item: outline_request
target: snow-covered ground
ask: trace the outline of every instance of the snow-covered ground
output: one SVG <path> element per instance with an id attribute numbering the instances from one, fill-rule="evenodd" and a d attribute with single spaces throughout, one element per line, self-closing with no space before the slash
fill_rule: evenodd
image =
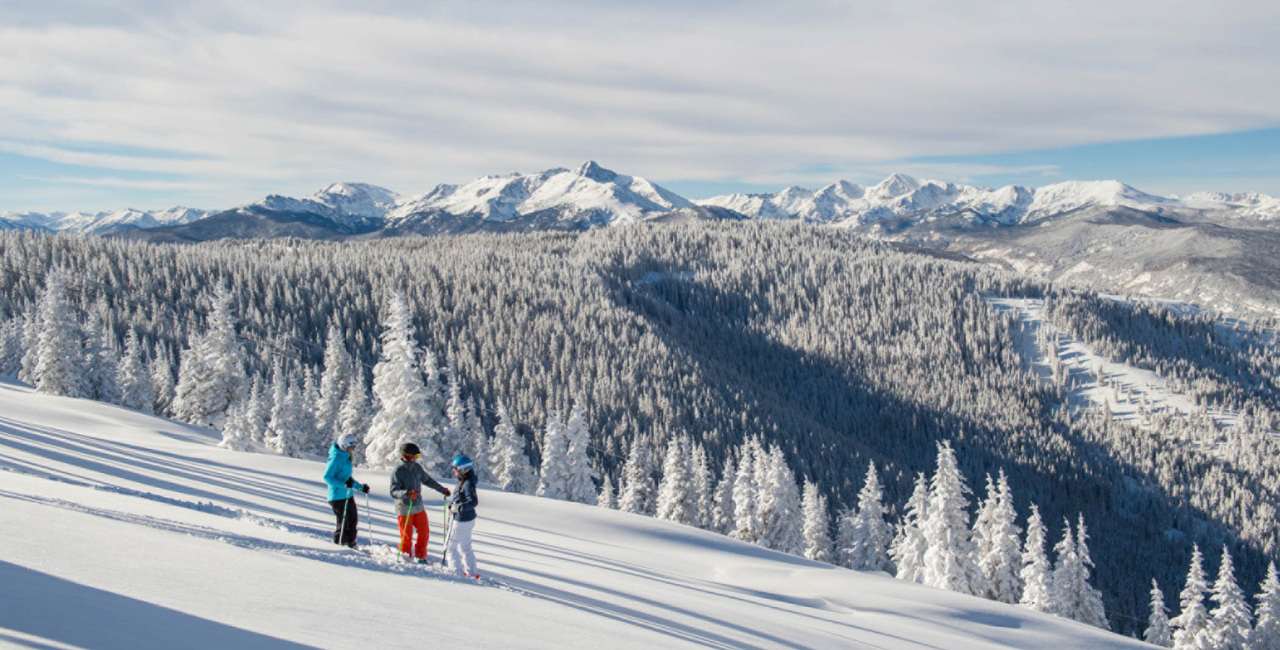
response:
<path id="1" fill-rule="evenodd" d="M 1096 354 L 1087 343 L 1064 332 L 1050 321 L 1044 311 L 1044 301 L 1039 299 L 992 297 L 986 300 L 999 312 L 1014 312 L 1022 325 L 1020 340 L 1023 356 L 1038 374 L 1047 380 L 1052 377 L 1055 357 L 1060 364 L 1059 372 L 1064 373 L 1070 386 L 1069 397 L 1073 403 L 1109 407 L 1116 418 L 1125 421 L 1140 421 L 1139 406 L 1152 413 L 1167 409 L 1187 414 L 1195 413 L 1198 409 L 1187 396 L 1172 389 L 1166 380 L 1154 372 L 1104 358 Z"/>
<path id="2" fill-rule="evenodd" d="M 5 379 L 0 384 L 0 646 L 49 649 L 297 648 L 464 647 L 489 648 L 669 648 L 1138 648 L 1143 644 L 1085 626 L 1015 607 L 790 557 L 683 526 L 592 507 L 483 490 L 475 544 L 483 581 L 457 579 L 439 569 L 396 563 L 388 544 L 394 532 L 386 473 L 356 470 L 376 487 L 372 500 L 375 553 L 340 550 L 329 542 L 331 521 L 317 462 L 222 450 L 212 432 L 94 402 L 41 395 Z M 438 515 L 432 510 L 431 557 L 440 557 Z M 362 542 L 367 541 L 367 520 L 361 519 Z"/>

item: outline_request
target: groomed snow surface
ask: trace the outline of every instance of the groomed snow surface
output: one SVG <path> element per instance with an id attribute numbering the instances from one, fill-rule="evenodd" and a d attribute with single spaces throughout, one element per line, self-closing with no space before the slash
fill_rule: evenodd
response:
<path id="1" fill-rule="evenodd" d="M 477 648 L 676 648 L 1138 648 L 1145 644 L 1028 610 L 783 555 L 684 526 L 609 510 L 482 489 L 474 542 L 483 581 L 456 578 L 440 569 L 397 563 L 388 545 L 395 531 L 386 472 L 356 471 L 373 485 L 375 552 L 341 550 L 329 541 L 333 517 L 324 500 L 321 462 L 222 450 L 213 432 L 90 401 L 46 396 L 6 379 L 0 381 L 0 646 L 47 649 L 82 648 L 122 650 L 193 648 L 237 649 L 468 647 Z M 440 557 L 439 502 L 434 501 L 430 556 Z M 362 499 L 361 544 L 368 543 Z"/>

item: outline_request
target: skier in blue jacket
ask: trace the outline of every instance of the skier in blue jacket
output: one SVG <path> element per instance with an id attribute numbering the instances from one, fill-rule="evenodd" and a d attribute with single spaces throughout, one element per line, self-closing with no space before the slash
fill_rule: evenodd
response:
<path id="1" fill-rule="evenodd" d="M 351 434 L 343 434 L 329 449 L 329 458 L 324 475 L 324 479 L 328 486 L 328 500 L 337 519 L 336 529 L 333 536 L 333 542 L 355 549 L 358 527 L 358 515 L 353 491 L 369 493 L 369 485 L 355 482 L 352 475 L 353 470 L 352 455 L 357 443 L 356 437 Z"/>

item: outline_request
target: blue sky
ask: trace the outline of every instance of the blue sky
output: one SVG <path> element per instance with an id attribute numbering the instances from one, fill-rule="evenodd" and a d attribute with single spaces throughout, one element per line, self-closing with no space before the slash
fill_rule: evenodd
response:
<path id="1" fill-rule="evenodd" d="M 230 207 L 272 193 L 302 195 L 337 181 L 370 182 L 408 195 L 485 175 L 573 166 L 589 158 L 622 173 L 645 176 L 693 199 L 733 191 L 773 191 L 792 184 L 814 187 L 840 179 L 872 184 L 892 172 L 981 185 L 1041 185 L 1071 179 L 1117 179 L 1153 193 L 1255 190 L 1280 196 L 1280 4 L 1241 0 L 1170 4 L 1161 0 L 1025 0 L 1014 13 L 1003 3 L 715 0 L 707 3 L 539 2 L 398 3 L 337 0 L 224 1 L 194 5 L 149 0 L 120 0 L 107 9 L 86 0 L 15 0 L 0 7 L 0 210 L 99 210 L 123 208 Z"/>

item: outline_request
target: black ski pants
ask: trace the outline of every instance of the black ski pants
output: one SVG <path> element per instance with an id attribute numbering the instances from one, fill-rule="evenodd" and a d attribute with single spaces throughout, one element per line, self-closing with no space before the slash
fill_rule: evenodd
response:
<path id="1" fill-rule="evenodd" d="M 336 528 L 333 535 L 334 543 L 355 547 L 359 521 L 354 496 L 343 500 L 329 501 L 336 518 Z"/>

